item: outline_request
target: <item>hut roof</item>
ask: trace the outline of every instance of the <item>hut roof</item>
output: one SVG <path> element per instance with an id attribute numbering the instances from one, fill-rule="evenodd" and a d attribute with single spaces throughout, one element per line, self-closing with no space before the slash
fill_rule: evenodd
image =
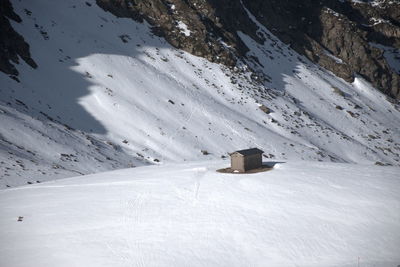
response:
<path id="1" fill-rule="evenodd" d="M 249 148 L 251 149 L 247 149 L 236 151 L 230 154 L 233 155 L 231 154 L 235 154 L 237 153 L 241 155 L 246 156 L 257 154 L 262 154 L 263 152 L 263 151 L 257 148 Z"/>

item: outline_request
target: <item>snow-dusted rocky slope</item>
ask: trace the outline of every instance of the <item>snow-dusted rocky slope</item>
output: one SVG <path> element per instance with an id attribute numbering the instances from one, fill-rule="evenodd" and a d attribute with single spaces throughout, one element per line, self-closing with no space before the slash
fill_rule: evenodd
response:
<path id="1" fill-rule="evenodd" d="M 17 267 L 126 266 L 274 266 L 373 267 L 397 267 L 400 263 L 400 186 L 399 167 L 364 166 L 340 163 L 296 162 L 278 163 L 272 171 L 255 174 L 222 174 L 214 171 L 218 168 L 225 167 L 226 161 L 207 162 L 140 167 L 25 186 L 0 191 L 0 266 Z"/>
<path id="2" fill-rule="evenodd" d="M 386 163 L 398 165 L 400 160 L 400 113 L 398 108 L 359 77 L 352 85 L 309 62 L 276 39 L 260 25 L 260 33 L 268 37 L 264 45 L 260 45 L 242 33 L 238 33 L 251 50 L 248 56 L 257 55 L 259 62 L 244 62 L 235 69 L 229 69 L 173 48 L 162 39 L 153 35 L 148 25 L 116 17 L 99 8 L 94 1 L 67 0 L 63 1 L 41 0 L 37 1 L 12 1 L 15 12 L 23 19 L 21 23 L 12 23 L 15 30 L 22 35 L 30 46 L 31 54 L 38 66 L 36 70 L 22 62 L 17 66 L 19 83 L 0 72 L 0 186 L 4 187 L 107 170 L 162 162 L 212 159 L 219 158 L 236 149 L 256 146 L 264 150 L 267 157 L 277 159 L 348 162 L 365 164 Z M 261 82 L 248 71 L 247 64 L 266 76 L 268 80 Z M 191 34 L 189 28 L 181 34 Z"/>

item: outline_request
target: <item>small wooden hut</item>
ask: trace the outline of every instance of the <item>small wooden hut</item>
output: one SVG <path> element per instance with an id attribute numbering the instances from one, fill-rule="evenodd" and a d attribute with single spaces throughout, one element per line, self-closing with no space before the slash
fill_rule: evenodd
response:
<path id="1" fill-rule="evenodd" d="M 231 168 L 233 171 L 244 172 L 254 169 L 261 168 L 262 166 L 262 157 L 263 151 L 257 148 L 250 148 L 252 149 L 248 149 L 236 151 L 230 154 L 231 158 Z"/>

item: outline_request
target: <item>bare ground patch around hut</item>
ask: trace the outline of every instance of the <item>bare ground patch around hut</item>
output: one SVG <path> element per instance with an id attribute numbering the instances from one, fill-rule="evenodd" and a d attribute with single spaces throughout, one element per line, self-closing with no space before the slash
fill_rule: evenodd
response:
<path id="1" fill-rule="evenodd" d="M 273 169 L 276 163 L 277 162 L 266 162 L 262 164 L 262 167 L 253 169 L 243 172 L 238 171 L 233 169 L 230 167 L 218 169 L 217 172 L 222 173 L 241 174 L 250 174 L 263 172 L 270 171 Z"/>

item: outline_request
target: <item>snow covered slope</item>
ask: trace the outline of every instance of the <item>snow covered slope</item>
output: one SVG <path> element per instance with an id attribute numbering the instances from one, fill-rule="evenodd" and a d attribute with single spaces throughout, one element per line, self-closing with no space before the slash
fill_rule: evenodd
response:
<path id="1" fill-rule="evenodd" d="M 400 264 L 400 180 L 398 167 L 364 166 L 340 163 L 297 162 L 277 163 L 272 171 L 255 174 L 223 174 L 215 172 L 216 168 L 226 167 L 225 161 L 207 162 L 140 167 L 61 180 L 0 191 L 0 266 L 14 267 L 79 266 L 150 266 L 286 266 L 395 267 Z"/>
<path id="2" fill-rule="evenodd" d="M 100 9 L 93 0 L 88 1 L 68 0 L 63 1 L 39 0 L 35 1 L 12 1 L 15 11 L 23 19 L 22 23 L 12 23 L 15 30 L 21 34 L 30 45 L 32 56 L 39 67 L 34 70 L 24 63 L 17 66 L 19 73 L 19 83 L 0 72 L 0 187 L 12 186 L 112 169 L 163 162 L 213 159 L 220 158 L 233 150 L 256 146 L 264 150 L 268 158 L 283 159 L 347 162 L 369 164 L 400 164 L 400 113 L 398 107 L 360 78 L 353 84 L 347 83 L 299 56 L 260 26 L 260 33 L 269 37 L 263 46 L 240 32 L 242 39 L 251 49 L 248 56 L 257 55 L 258 61 L 249 61 L 232 70 L 173 48 L 162 39 L 153 35 L 148 25 L 116 17 Z M 245 64 L 251 65 L 260 75 L 251 74 Z M 260 84 L 261 77 L 267 78 Z"/>

